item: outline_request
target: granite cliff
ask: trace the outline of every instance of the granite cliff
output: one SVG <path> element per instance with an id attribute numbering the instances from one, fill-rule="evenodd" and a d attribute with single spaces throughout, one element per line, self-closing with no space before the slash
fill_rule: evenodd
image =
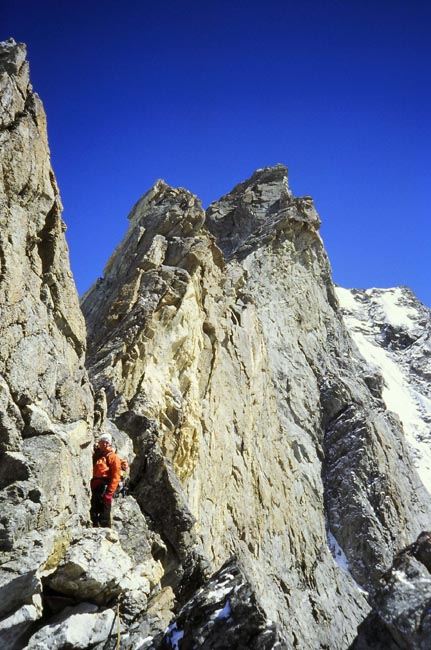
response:
<path id="1" fill-rule="evenodd" d="M 127 233 L 107 264 L 104 274 L 87 292 L 79 305 L 69 265 L 59 194 L 50 164 L 43 107 L 30 86 L 24 46 L 10 41 L 0 46 L 2 111 L 0 132 L 1 186 L 0 278 L 2 347 L 0 355 L 1 407 L 0 413 L 1 585 L 0 638 L 5 648 L 115 648 L 257 648 L 341 649 L 382 647 L 383 638 L 394 639 L 394 647 L 425 648 L 419 623 L 406 635 L 396 627 L 401 601 L 426 612 L 428 582 L 421 581 L 421 598 L 410 598 L 418 561 L 426 577 L 428 538 L 421 537 L 420 553 L 406 550 L 429 525 L 431 502 L 423 461 L 427 450 L 430 311 L 414 302 L 419 315 L 411 329 L 360 313 L 374 344 L 411 352 L 390 359 L 409 378 L 421 404 L 422 447 L 414 446 L 405 409 L 400 414 L 388 398 L 387 366 L 376 364 L 359 341 L 351 305 L 366 302 L 365 294 L 344 294 L 333 286 L 330 267 L 319 232 L 320 221 L 310 197 L 293 197 L 284 165 L 261 169 L 204 211 L 197 196 L 159 180 L 132 208 Z M 113 529 L 91 529 L 89 521 L 89 484 L 92 444 L 102 429 L 111 433 L 120 452 L 130 463 L 130 495 L 115 500 Z M 409 566 L 410 585 L 401 595 L 399 562 Z M 94 397 L 106 393 L 107 411 L 94 417 Z"/>

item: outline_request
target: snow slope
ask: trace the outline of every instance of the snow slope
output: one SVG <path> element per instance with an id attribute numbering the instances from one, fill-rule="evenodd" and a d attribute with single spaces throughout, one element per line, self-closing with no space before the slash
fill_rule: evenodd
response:
<path id="1" fill-rule="evenodd" d="M 402 422 L 407 439 L 412 449 L 414 461 L 419 475 L 427 490 L 431 492 L 431 311 L 420 302 L 408 288 L 400 287 L 388 289 L 351 290 L 338 287 L 336 291 L 345 322 L 360 352 L 370 366 L 378 370 L 384 379 L 383 398 L 388 409 L 396 413 Z"/>

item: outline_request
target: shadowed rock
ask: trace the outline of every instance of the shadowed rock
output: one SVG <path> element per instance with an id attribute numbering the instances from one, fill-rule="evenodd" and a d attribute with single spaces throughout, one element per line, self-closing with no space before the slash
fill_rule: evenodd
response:
<path id="1" fill-rule="evenodd" d="M 169 650 L 175 646 L 185 650 L 222 650 L 229 648 L 240 650 L 280 650 L 286 647 L 280 639 L 276 626 L 267 616 L 256 600 L 253 590 L 234 559 L 220 569 L 209 581 L 181 610 L 160 641 L 156 640 L 150 644 L 143 646 L 157 650 Z"/>
<path id="2" fill-rule="evenodd" d="M 373 599 L 373 610 L 359 628 L 357 637 L 350 650 L 425 650 L 430 647 L 431 639 L 431 532 L 423 532 L 416 541 L 396 557 L 391 569 L 384 575 Z"/>

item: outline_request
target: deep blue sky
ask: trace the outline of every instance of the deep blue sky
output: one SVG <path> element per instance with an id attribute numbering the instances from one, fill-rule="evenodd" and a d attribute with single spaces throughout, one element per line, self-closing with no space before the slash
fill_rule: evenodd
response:
<path id="1" fill-rule="evenodd" d="M 332 264 L 334 280 L 343 286 L 364 288 L 407 285 L 430 307 L 429 271 L 431 230 L 428 194 L 431 186 L 430 139 L 431 91 L 431 3 L 427 0 L 342 0 L 190 1 L 174 2 L 120 1 L 0 0 L 0 40 L 12 37 L 27 44 L 33 85 L 45 104 L 53 164 L 62 195 L 72 267 L 80 294 L 103 272 L 104 265 L 127 229 L 127 214 L 138 198 L 159 178 L 197 193 L 205 207 L 251 175 L 255 169 L 281 162 L 289 167 L 290 187 L 295 195 L 312 194 L 323 223 L 321 232 Z"/>

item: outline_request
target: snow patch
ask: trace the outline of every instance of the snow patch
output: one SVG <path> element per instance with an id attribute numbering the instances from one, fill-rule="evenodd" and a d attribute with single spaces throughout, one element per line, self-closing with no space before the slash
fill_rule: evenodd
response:
<path id="1" fill-rule="evenodd" d="M 396 571 L 393 571 L 393 576 L 401 583 L 413 590 L 415 589 L 415 585 L 414 585 L 408 580 L 406 574 L 403 572 L 398 570 L 394 570 Z"/>
<path id="2" fill-rule="evenodd" d="M 408 329 L 414 326 L 416 313 L 414 309 L 403 304 L 402 305 L 403 297 L 402 289 L 399 286 L 379 293 L 378 303 L 384 313 L 384 320 L 386 322 L 394 327 Z M 372 290 L 366 292 L 367 295 L 372 295 Z"/>
<path id="3" fill-rule="evenodd" d="M 427 490 L 431 493 L 431 449 L 428 441 L 422 441 L 429 437 L 429 426 L 424 422 L 422 410 L 419 405 L 424 403 L 423 397 L 419 401 L 417 392 L 408 385 L 408 379 L 396 363 L 391 358 L 389 353 L 373 344 L 362 333 L 353 333 L 355 341 L 361 353 L 366 359 L 370 360 L 377 366 L 385 381 L 385 386 L 382 392 L 382 396 L 388 409 L 397 414 L 402 423 L 408 442 L 415 451 L 413 454 L 415 466 L 422 481 Z"/>
<path id="4" fill-rule="evenodd" d="M 133 650 L 139 650 L 146 644 L 152 641 L 154 637 L 152 636 L 148 636 L 144 638 L 137 638 L 134 643 Z"/>
<path id="5" fill-rule="evenodd" d="M 355 585 L 359 592 L 367 596 L 368 592 L 363 589 L 354 579 L 351 574 L 349 568 L 349 564 L 346 556 L 343 550 L 338 543 L 335 537 L 332 533 L 328 527 L 327 532 L 328 543 L 331 553 L 336 563 L 344 572 L 348 574 Z"/>
<path id="6" fill-rule="evenodd" d="M 336 291 L 338 299 L 342 308 L 351 311 L 356 311 L 358 308 L 358 304 L 356 300 L 354 295 L 351 290 L 340 287 L 336 287 Z"/>
<path id="7" fill-rule="evenodd" d="M 214 612 L 213 617 L 216 620 L 225 619 L 229 619 L 231 615 L 232 612 L 230 602 L 231 601 L 227 600 L 223 608 Z"/>
<path id="8" fill-rule="evenodd" d="M 216 584 L 212 590 L 208 592 L 206 596 L 206 600 L 212 602 L 224 600 L 227 595 L 232 591 L 232 584 L 229 583 L 234 580 L 234 576 L 231 574 L 226 574 L 220 582 Z"/>
<path id="9" fill-rule="evenodd" d="M 327 532 L 329 546 L 333 557 L 340 568 L 350 575 L 348 562 L 344 552 L 338 543 L 336 539 L 329 529 Z"/>
<path id="10" fill-rule="evenodd" d="M 170 646 L 174 650 L 179 650 L 179 642 L 184 636 L 184 630 L 178 630 L 176 621 L 167 629 L 166 635 L 166 639 Z"/>

